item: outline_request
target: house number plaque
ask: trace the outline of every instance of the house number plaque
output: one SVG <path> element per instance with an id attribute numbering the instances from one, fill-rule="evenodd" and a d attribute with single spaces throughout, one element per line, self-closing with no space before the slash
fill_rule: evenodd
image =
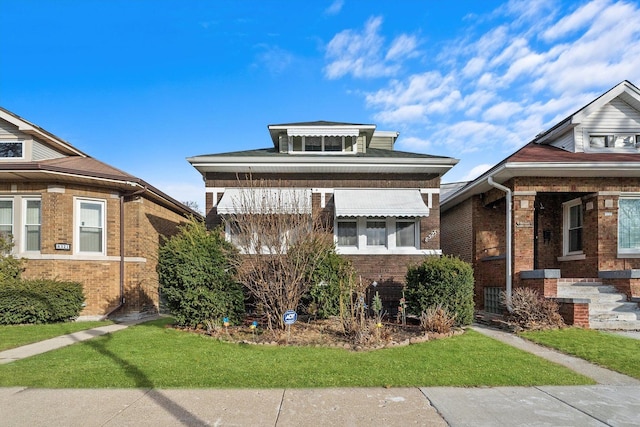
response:
<path id="1" fill-rule="evenodd" d="M 70 251 L 71 247 L 72 246 L 68 243 L 55 243 L 55 250 Z"/>

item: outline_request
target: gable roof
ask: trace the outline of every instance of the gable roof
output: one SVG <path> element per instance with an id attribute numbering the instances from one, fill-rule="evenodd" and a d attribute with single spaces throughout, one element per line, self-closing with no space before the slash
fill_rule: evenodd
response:
<path id="1" fill-rule="evenodd" d="M 16 126 L 19 131 L 30 135 L 51 145 L 67 155 L 67 157 L 35 161 L 22 161 L 0 162 L 0 181 L 41 181 L 65 183 L 76 183 L 99 186 L 122 192 L 125 196 L 134 193 L 148 198 L 182 215 L 191 215 L 200 219 L 200 214 L 143 180 L 98 160 L 77 149 L 67 142 L 40 127 L 5 109 L 0 106 L 0 118 Z"/>
<path id="2" fill-rule="evenodd" d="M 549 145 L 553 139 L 581 123 L 584 118 L 613 100 L 619 97 L 634 108 L 640 111 L 640 90 L 630 82 L 625 80 L 547 130 L 536 135 L 534 139 L 474 180 L 456 190 L 441 195 L 441 207 L 442 213 L 472 196 L 488 191 L 492 188 L 487 181 L 490 176 L 498 183 L 503 183 L 509 179 L 517 176 L 584 177 L 598 176 L 605 177 L 613 177 L 640 176 L 640 157 L 624 153 L 602 152 L 595 153 L 571 152 Z"/>

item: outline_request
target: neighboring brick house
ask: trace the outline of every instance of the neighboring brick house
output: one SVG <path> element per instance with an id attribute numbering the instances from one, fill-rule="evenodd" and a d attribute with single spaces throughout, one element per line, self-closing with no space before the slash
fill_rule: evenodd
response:
<path id="1" fill-rule="evenodd" d="M 618 327 L 617 320 L 638 321 L 637 306 L 627 301 L 640 296 L 640 90 L 628 81 L 624 81 L 543 133 L 478 178 L 461 187 L 449 186 L 441 202 L 442 228 L 442 246 L 445 254 L 456 254 L 473 264 L 476 282 L 475 297 L 477 309 L 492 312 L 501 311 L 497 300 L 499 291 L 505 289 L 510 277 L 513 286 L 532 286 L 546 296 L 559 298 L 566 317 L 570 322 L 595 327 Z M 598 293 L 610 293 L 613 285 L 623 299 L 605 308 L 585 304 L 589 300 L 599 299 Z M 507 200 L 512 198 L 510 231 L 507 231 Z M 511 240 L 512 255 L 508 258 L 507 235 Z"/>
<path id="2" fill-rule="evenodd" d="M 409 264 L 416 263 L 429 255 L 441 255 L 440 238 L 439 189 L 441 176 L 457 163 L 456 159 L 393 150 L 398 132 L 378 132 L 375 125 L 317 121 L 267 126 L 273 143 L 271 148 L 191 157 L 187 160 L 203 175 L 206 187 L 206 219 L 210 227 L 223 223 L 223 215 L 232 211 L 235 203 L 234 199 L 250 174 L 252 179 L 298 192 L 313 209 L 324 209 L 330 218 L 330 231 L 334 233 L 337 251 L 351 260 L 363 281 L 382 285 L 378 289 L 401 289 Z M 386 292 L 383 296 L 391 309 L 397 305 L 398 292 Z M 226 232 L 229 239 L 231 230 L 226 223 Z"/>
<path id="3" fill-rule="evenodd" d="M 13 237 L 15 256 L 27 259 L 23 278 L 44 278 L 81 282 L 84 288 L 86 306 L 81 314 L 81 318 L 101 318 L 115 311 L 119 314 L 158 309 L 158 279 L 156 271 L 158 248 L 163 237 L 175 234 L 177 225 L 196 213 L 144 181 L 92 158 L 49 132 L 0 107 L 0 232 Z"/>

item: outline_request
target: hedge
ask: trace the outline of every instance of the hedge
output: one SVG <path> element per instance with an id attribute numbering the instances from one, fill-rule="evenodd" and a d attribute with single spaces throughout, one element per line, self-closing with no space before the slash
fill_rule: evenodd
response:
<path id="1" fill-rule="evenodd" d="M 85 299 L 81 283 L 39 279 L 37 280 L 20 280 L 10 281 L 0 284 L 0 324 L 33 324 L 62 322 L 74 320 L 79 316 Z"/>

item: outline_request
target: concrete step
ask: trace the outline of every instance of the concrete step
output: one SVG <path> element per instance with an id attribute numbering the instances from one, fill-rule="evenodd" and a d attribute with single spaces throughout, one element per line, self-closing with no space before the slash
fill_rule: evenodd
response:
<path id="1" fill-rule="evenodd" d="M 612 321 L 616 320 L 625 321 L 640 321 L 640 313 L 636 313 L 627 311 L 612 311 L 608 312 L 602 312 L 590 313 L 589 316 L 590 321 Z"/>
<path id="2" fill-rule="evenodd" d="M 609 285 L 599 285 L 591 283 L 587 284 L 562 285 L 558 285 L 558 293 L 562 292 L 575 293 L 600 293 L 604 294 L 611 293 L 618 293 L 617 289 L 613 286 Z"/>
<path id="3" fill-rule="evenodd" d="M 617 293 L 603 293 L 582 292 L 584 293 L 576 292 L 558 292 L 558 298 L 574 298 L 589 299 L 593 303 L 605 303 L 626 302 L 627 298 L 625 294 Z"/>
<path id="4" fill-rule="evenodd" d="M 590 320 L 590 329 L 607 330 L 640 330 L 640 320 L 628 320 L 622 321 L 616 320 L 612 321 Z"/>
<path id="5" fill-rule="evenodd" d="M 637 303 L 624 301 L 608 302 L 599 301 L 590 303 L 589 308 L 590 313 L 603 312 L 616 311 L 631 312 L 640 311 Z"/>

